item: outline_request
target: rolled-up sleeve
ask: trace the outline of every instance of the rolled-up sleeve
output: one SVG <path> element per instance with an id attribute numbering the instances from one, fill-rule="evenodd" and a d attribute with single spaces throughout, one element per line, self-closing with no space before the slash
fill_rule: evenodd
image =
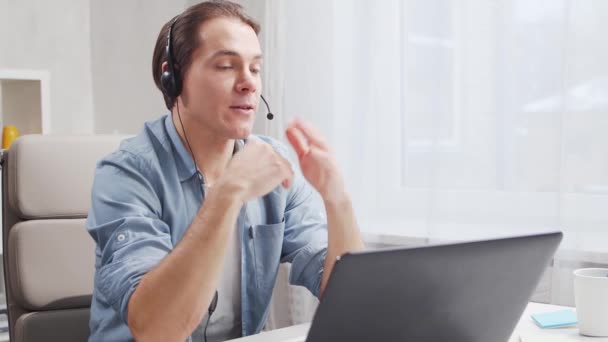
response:
<path id="1" fill-rule="evenodd" d="M 283 243 L 282 262 L 290 262 L 292 266 L 290 272 L 290 284 L 305 286 L 314 296 L 319 297 L 322 277 L 327 250 L 327 223 L 323 204 L 319 196 L 298 171 L 294 179 L 294 184 L 288 194 L 285 213 L 285 231 Z"/>
<path id="2" fill-rule="evenodd" d="M 114 308 L 126 324 L 129 299 L 144 275 L 156 266 L 173 248 L 169 227 L 161 218 L 161 206 L 157 191 L 153 187 L 150 180 L 149 169 L 137 156 L 123 151 L 118 151 L 101 161 L 97 166 L 93 188 L 91 208 L 87 220 L 87 229 L 97 244 L 97 254 L 95 284 L 96 295 Z"/>

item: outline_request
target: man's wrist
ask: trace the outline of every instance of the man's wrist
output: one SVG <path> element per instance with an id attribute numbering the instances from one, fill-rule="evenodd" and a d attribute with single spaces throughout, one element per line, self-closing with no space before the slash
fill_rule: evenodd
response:
<path id="1" fill-rule="evenodd" d="M 238 215 L 239 210 L 241 209 L 244 203 L 241 196 L 235 189 L 224 187 L 217 183 L 206 193 L 204 201 L 196 215 L 201 218 L 210 214 L 230 217 L 233 215 Z"/>
<path id="2" fill-rule="evenodd" d="M 345 191 L 338 191 L 340 192 L 336 192 L 329 194 L 323 195 L 322 198 L 326 208 L 333 207 L 342 207 L 345 205 L 351 205 L 351 199 L 349 194 Z"/>
<path id="3" fill-rule="evenodd" d="M 237 182 L 229 181 L 218 181 L 216 185 L 212 191 L 213 195 L 217 198 L 217 200 L 225 204 L 228 203 L 235 203 L 239 205 L 239 207 L 243 205 L 246 201 L 245 194 L 245 187 L 241 184 Z"/>

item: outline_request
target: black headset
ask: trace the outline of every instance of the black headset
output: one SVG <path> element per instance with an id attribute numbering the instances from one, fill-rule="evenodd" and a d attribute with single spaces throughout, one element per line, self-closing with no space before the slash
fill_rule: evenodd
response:
<path id="1" fill-rule="evenodd" d="M 160 80 L 162 91 L 163 89 L 164 94 L 174 100 L 181 94 L 182 88 L 182 82 L 179 70 L 176 70 L 174 63 L 172 48 L 172 33 L 174 24 L 176 23 L 180 16 L 178 14 L 171 22 L 168 30 L 166 42 L 165 53 L 167 65 L 166 70 L 162 72 Z M 260 93 L 260 96 L 266 107 L 268 112 L 266 116 L 268 120 L 272 120 L 274 117 L 265 98 Z"/>
<path id="2" fill-rule="evenodd" d="M 165 54 L 166 58 L 167 66 L 166 70 L 162 72 L 160 80 L 161 86 L 165 94 L 173 100 L 174 100 L 181 94 L 182 86 L 181 78 L 180 73 L 175 70 L 174 66 L 172 48 L 172 35 L 173 27 L 175 23 L 179 17 L 179 14 L 171 21 L 168 32 L 166 41 Z"/>

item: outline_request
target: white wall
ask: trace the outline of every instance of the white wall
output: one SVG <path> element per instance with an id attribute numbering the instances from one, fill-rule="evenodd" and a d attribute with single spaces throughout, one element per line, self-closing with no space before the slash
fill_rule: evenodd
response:
<path id="1" fill-rule="evenodd" d="M 161 0 L 101 1 L 66 0 L 47 1 L 37 0 L 24 0 L 18 1 L 0 0 L 0 56 L 0 69 L 37 69 L 48 70 L 51 75 L 51 133 L 136 133 L 141 130 L 144 122 L 158 117 L 166 112 L 161 93 L 155 87 L 151 72 L 151 61 L 155 40 L 162 24 L 187 7 L 200 1 L 192 0 L 168 1 Z M 264 26 L 265 1 L 255 0 L 237 0 L 246 8 L 247 12 Z M 265 108 L 260 112 L 255 131 L 261 132 L 264 126 Z"/>
<path id="2" fill-rule="evenodd" d="M 0 59 L 0 69 L 37 69 L 48 70 L 51 75 L 51 133 L 120 133 L 133 134 L 140 131 L 144 122 L 159 117 L 167 112 L 160 92 L 155 87 L 151 72 L 151 61 L 155 41 L 162 24 L 191 5 L 200 1 L 192 0 L 167 1 L 163 0 L 133 0 L 127 1 L 113 0 L 99 1 L 65 0 L 48 1 L 36 0 L 24 0 L 20 1 L 0 0 Z M 240 0 L 247 12 L 263 24 L 265 3 L 258 0 Z M 260 122 L 264 122 L 265 110 L 259 114 Z M 262 131 L 263 125 L 256 122 L 256 131 Z"/>
<path id="3" fill-rule="evenodd" d="M 0 0 L 0 69 L 37 69 L 48 70 L 51 75 L 50 93 L 51 97 L 51 133 L 88 133 L 93 131 L 93 105 L 91 80 L 89 1 L 75 0 L 57 0 L 53 1 L 31 0 L 12 1 L 8 0 Z"/>
<path id="4" fill-rule="evenodd" d="M 152 55 L 156 38 L 163 24 L 185 8 L 185 1 L 141 0 L 126 1 L 116 0 L 107 1 L 91 1 L 91 35 L 92 69 L 96 133 L 138 133 L 142 128 L 144 122 L 158 117 L 167 112 L 160 92 L 155 86 L 152 76 L 151 67 Z"/>

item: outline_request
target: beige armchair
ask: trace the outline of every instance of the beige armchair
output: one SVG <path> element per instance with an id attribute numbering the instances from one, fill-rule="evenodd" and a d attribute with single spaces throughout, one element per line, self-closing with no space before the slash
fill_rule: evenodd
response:
<path id="1" fill-rule="evenodd" d="M 4 151 L 2 158 L 3 179 L 2 184 L 2 211 L 3 261 L 11 341 L 86 341 L 89 334 L 88 324 L 95 265 L 95 245 L 84 226 L 90 203 L 90 195 L 96 162 L 102 157 L 116 149 L 124 136 L 75 136 L 29 135 L 17 139 L 8 151 Z"/>

